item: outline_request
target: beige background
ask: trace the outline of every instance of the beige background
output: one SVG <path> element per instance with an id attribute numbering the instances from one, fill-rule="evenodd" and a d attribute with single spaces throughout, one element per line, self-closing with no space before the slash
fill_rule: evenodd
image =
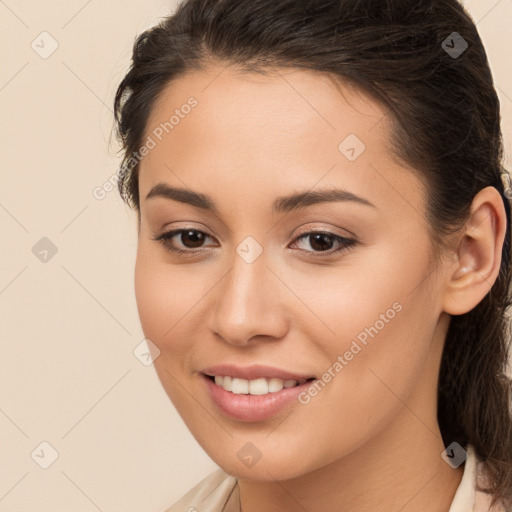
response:
<path id="1" fill-rule="evenodd" d="M 117 144 L 109 146 L 114 92 L 128 65 L 134 36 L 174 9 L 174 1 L 83 0 L 42 2 L 0 1 L 1 37 L 0 105 L 2 114 L 2 186 L 0 190 L 0 219 L 2 230 L 2 263 L 0 267 L 1 348 L 0 375 L 0 512 L 120 512 L 162 511 L 216 467 L 193 439 L 165 394 L 151 366 L 144 366 L 132 353 L 144 337 L 139 324 L 133 287 L 133 271 L 136 247 L 136 218 L 113 189 L 100 201 L 93 196 L 93 190 L 104 185 L 118 168 Z M 510 65 L 512 0 L 470 0 L 466 1 L 486 45 L 501 102 L 508 168 L 512 168 L 512 75 Z M 44 236 L 58 249 L 43 262 L 31 251 Z M 40 443 L 47 442 L 58 452 L 58 458 L 45 470 L 40 465 L 51 461 L 51 449 Z M 51 49 L 52 37 L 59 46 L 47 59 L 39 55 Z"/>

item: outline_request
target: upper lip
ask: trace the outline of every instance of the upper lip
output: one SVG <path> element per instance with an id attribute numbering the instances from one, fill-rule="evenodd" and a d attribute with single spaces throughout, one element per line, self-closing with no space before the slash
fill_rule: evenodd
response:
<path id="1" fill-rule="evenodd" d="M 315 377 L 313 375 L 299 374 L 274 367 L 256 364 L 251 366 L 243 367 L 227 364 L 221 364 L 202 369 L 202 373 L 211 376 L 228 376 L 250 380 L 261 378 L 279 378 L 283 380 L 291 380 L 304 381 Z"/>

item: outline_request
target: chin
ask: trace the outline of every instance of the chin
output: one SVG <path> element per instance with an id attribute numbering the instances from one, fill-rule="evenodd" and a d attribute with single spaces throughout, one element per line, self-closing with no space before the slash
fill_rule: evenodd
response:
<path id="1" fill-rule="evenodd" d="M 292 455 L 285 451 L 279 452 L 274 450 L 269 454 L 265 455 L 265 449 L 260 451 L 261 458 L 257 459 L 244 461 L 244 456 L 253 450 L 255 456 L 257 452 L 253 448 L 249 448 L 250 444 L 250 436 L 247 441 L 235 440 L 231 440 L 231 444 L 234 445 L 232 449 L 223 445 L 217 444 L 214 450 L 208 449 L 212 447 L 201 445 L 212 460 L 227 473 L 239 479 L 265 481 L 283 481 L 299 477 L 315 469 L 307 466 L 307 461 L 299 458 L 295 449 Z M 227 453 L 233 453 L 233 456 L 228 457 Z"/>

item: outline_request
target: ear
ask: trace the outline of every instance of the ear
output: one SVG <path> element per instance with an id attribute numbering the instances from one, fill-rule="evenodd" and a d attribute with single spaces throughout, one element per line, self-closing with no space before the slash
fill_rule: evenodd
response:
<path id="1" fill-rule="evenodd" d="M 507 224 L 507 219 L 502 197 L 496 188 L 489 186 L 478 192 L 472 201 L 470 217 L 463 228 L 462 235 L 458 235 L 458 246 L 454 260 L 447 267 L 447 282 L 444 291 L 442 308 L 445 312 L 452 315 L 460 315 L 468 312 L 478 305 L 490 290 L 498 276 L 500 270 L 502 250 Z"/>

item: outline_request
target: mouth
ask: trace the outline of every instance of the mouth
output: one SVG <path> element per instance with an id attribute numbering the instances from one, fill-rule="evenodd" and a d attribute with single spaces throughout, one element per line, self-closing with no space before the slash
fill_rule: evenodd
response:
<path id="1" fill-rule="evenodd" d="M 255 379 L 246 379 L 222 375 L 211 375 L 204 373 L 202 374 L 216 385 L 222 388 L 226 391 L 235 394 L 258 395 L 263 395 L 277 393 L 285 389 L 301 386 L 308 382 L 314 381 L 315 377 L 303 379 L 283 379 L 275 377 L 268 378 L 262 377 Z"/>
<path id="2" fill-rule="evenodd" d="M 298 401 L 301 394 L 306 392 L 311 383 L 317 379 L 313 377 L 298 380 L 292 379 L 285 380 L 273 377 L 268 379 L 263 377 L 251 380 L 227 376 L 217 376 L 201 373 L 201 378 L 204 382 L 205 392 L 220 413 L 224 416 L 238 421 L 254 423 L 264 421 L 277 415 Z"/>

